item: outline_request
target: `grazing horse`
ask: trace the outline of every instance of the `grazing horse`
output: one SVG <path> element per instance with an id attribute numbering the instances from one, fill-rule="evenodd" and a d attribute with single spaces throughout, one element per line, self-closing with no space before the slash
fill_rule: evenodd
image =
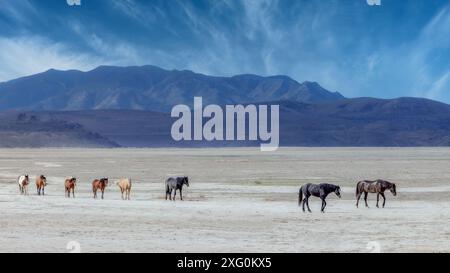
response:
<path id="1" fill-rule="evenodd" d="M 95 179 L 92 183 L 92 187 L 94 195 L 94 199 L 98 198 L 97 197 L 97 191 L 100 190 L 102 194 L 101 198 L 104 199 L 104 193 L 105 189 L 108 185 L 108 178 L 103 178 L 101 179 Z"/>
<path id="2" fill-rule="evenodd" d="M 328 195 L 333 192 L 341 199 L 340 187 L 336 185 L 324 183 L 318 185 L 309 183 L 302 186 L 299 191 L 298 204 L 299 206 L 302 205 L 303 212 L 305 212 L 305 203 L 310 213 L 311 211 L 309 205 L 309 197 L 312 196 L 319 197 L 322 201 L 321 212 L 323 213 L 325 212 L 325 208 L 327 204 L 325 200 Z M 303 195 L 305 198 L 302 204 Z"/>
<path id="3" fill-rule="evenodd" d="M 76 178 L 74 177 L 72 177 L 65 180 L 65 192 L 70 199 L 70 192 L 72 191 L 73 198 L 75 198 L 75 194 L 74 193 L 76 185 Z"/>
<path id="4" fill-rule="evenodd" d="M 122 178 L 115 184 L 119 186 L 121 193 L 122 200 L 130 200 L 130 195 L 132 183 L 130 178 Z M 124 192 L 125 194 L 125 199 L 124 196 Z"/>
<path id="5" fill-rule="evenodd" d="M 18 177 L 18 182 L 20 193 L 23 195 L 28 195 L 29 175 L 22 175 Z"/>
<path id="6" fill-rule="evenodd" d="M 166 201 L 167 199 L 168 195 L 171 201 L 172 199 L 172 192 L 174 193 L 173 196 L 173 201 L 175 201 L 176 197 L 176 191 L 179 190 L 180 192 L 180 196 L 181 200 L 183 200 L 182 193 L 182 189 L 184 184 L 189 187 L 189 184 L 188 177 L 171 177 L 166 180 L 165 184 L 166 188 Z"/>
<path id="7" fill-rule="evenodd" d="M 364 198 L 366 207 L 369 207 L 367 203 L 367 199 L 368 193 L 377 193 L 377 200 L 376 207 L 379 208 L 379 199 L 380 195 L 384 198 L 382 207 L 384 208 L 385 206 L 386 201 L 385 194 L 384 195 L 385 190 L 389 189 L 394 196 L 396 196 L 396 185 L 393 183 L 383 180 L 379 179 L 377 180 L 371 181 L 367 180 L 361 181 L 358 182 L 356 188 L 356 197 L 357 201 L 356 203 L 356 207 L 358 207 L 360 198 L 363 193 L 364 193 Z"/>
<path id="8" fill-rule="evenodd" d="M 43 175 L 39 175 L 41 176 L 36 177 L 36 182 L 37 192 L 38 196 L 39 194 L 40 196 L 42 191 L 42 195 L 45 195 L 45 186 L 47 186 L 47 181 L 45 176 Z"/>

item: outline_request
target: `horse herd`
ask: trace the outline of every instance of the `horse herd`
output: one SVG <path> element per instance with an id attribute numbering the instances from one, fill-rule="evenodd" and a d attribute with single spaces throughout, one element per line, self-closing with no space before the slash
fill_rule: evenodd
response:
<path id="1" fill-rule="evenodd" d="M 298 205 L 302 207 L 303 212 L 305 212 L 305 204 L 309 212 L 311 212 L 309 205 L 309 197 L 313 196 L 320 198 L 322 202 L 321 211 L 323 213 L 325 212 L 325 208 L 327 204 L 325 199 L 329 194 L 334 192 L 341 199 L 341 190 L 339 186 L 331 184 L 326 183 L 318 184 L 313 184 L 309 183 L 309 184 L 304 185 L 300 188 L 298 198 Z M 383 199 L 382 207 L 385 208 L 386 198 L 384 192 L 388 189 L 395 197 L 397 193 L 396 190 L 396 185 L 388 181 L 379 179 L 373 181 L 367 180 L 359 181 L 356 186 L 356 207 L 358 207 L 360 198 L 363 193 L 366 207 L 369 207 L 367 201 L 368 193 L 377 193 L 377 200 L 376 207 L 379 208 L 379 201 L 380 195 Z"/>
<path id="2" fill-rule="evenodd" d="M 309 212 L 311 212 L 309 205 L 309 198 L 312 196 L 320 198 L 322 202 L 321 212 L 325 213 L 326 202 L 326 198 L 329 194 L 334 192 L 341 199 L 341 191 L 340 186 L 326 183 L 318 184 L 307 183 L 301 187 L 298 194 L 298 205 L 302 207 L 303 212 L 305 212 L 305 205 Z M 386 198 L 384 192 L 388 189 L 395 197 L 397 193 L 395 184 L 385 180 L 378 179 L 371 181 L 367 180 L 359 181 L 356 186 L 356 207 L 358 207 L 360 199 L 363 193 L 366 207 L 369 207 L 367 201 L 368 193 L 377 193 L 377 199 L 376 207 L 379 207 L 379 203 L 380 195 L 383 199 L 382 207 L 385 208 Z M 176 197 L 176 191 L 180 191 L 180 199 L 183 200 L 182 190 L 184 185 L 189 186 L 189 178 L 185 176 L 183 177 L 169 177 L 165 182 L 165 199 L 169 199 L 175 201 Z M 93 179 L 92 186 L 93 198 L 96 199 L 99 190 L 101 193 L 101 198 L 104 199 L 104 193 L 109 182 L 108 178 Z M 130 196 L 132 183 L 130 178 L 122 178 L 115 183 L 120 188 L 122 200 L 130 200 Z M 74 176 L 65 180 L 64 184 L 66 197 L 70 198 L 71 194 L 74 199 L 77 180 Z M 19 190 L 22 195 L 28 195 L 29 175 L 23 175 L 18 177 Z M 37 195 L 45 195 L 45 188 L 47 185 L 47 179 L 44 175 L 36 177 Z"/>
<path id="3" fill-rule="evenodd" d="M 182 193 L 183 184 L 189 187 L 189 181 L 188 177 L 170 177 L 165 181 L 166 197 L 166 201 L 168 197 L 175 202 L 176 193 L 177 189 L 179 191 L 181 200 L 183 200 Z M 116 183 L 120 190 L 122 200 L 130 200 L 131 189 L 132 187 L 132 182 L 130 178 L 121 178 Z M 109 183 L 109 178 L 101 178 L 99 179 L 93 179 L 92 186 L 93 198 L 96 199 L 99 190 L 101 193 L 101 198 L 104 199 L 104 192 Z M 64 185 L 65 191 L 65 196 L 69 198 L 71 197 L 75 198 L 75 191 L 77 180 L 74 176 L 69 178 L 65 179 Z M 20 175 L 17 180 L 20 192 L 23 195 L 28 195 L 28 187 L 30 183 L 29 175 Z M 36 176 L 36 186 L 38 195 L 45 195 L 45 188 L 47 185 L 47 179 L 44 175 Z"/>

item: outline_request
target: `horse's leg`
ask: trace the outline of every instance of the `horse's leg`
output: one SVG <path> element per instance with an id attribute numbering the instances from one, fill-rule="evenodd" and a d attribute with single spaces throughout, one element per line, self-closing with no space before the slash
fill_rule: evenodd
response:
<path id="1" fill-rule="evenodd" d="M 72 195 L 74 199 L 75 198 L 74 189 L 73 187 L 72 191 Z M 69 194 L 70 196 L 70 193 Z"/>
<path id="2" fill-rule="evenodd" d="M 305 204 L 307 199 L 305 198 L 304 200 L 303 198 L 302 207 L 303 212 L 305 212 Z M 303 194 L 302 192 L 301 194 Z"/>
<path id="3" fill-rule="evenodd" d="M 180 189 L 180 196 L 182 202 L 183 200 L 182 193 L 182 189 Z"/>
<path id="4" fill-rule="evenodd" d="M 376 207 L 379 208 L 379 201 L 380 193 L 377 193 L 377 200 Z"/>
<path id="5" fill-rule="evenodd" d="M 369 208 L 367 201 L 368 193 L 369 192 L 364 192 L 364 198 L 366 207 Z"/>
<path id="6" fill-rule="evenodd" d="M 40 195 L 40 189 L 38 185 L 37 188 L 37 195 Z"/>
<path id="7" fill-rule="evenodd" d="M 176 188 L 172 191 L 174 191 L 173 200 L 174 201 L 176 201 L 176 193 L 177 189 Z"/>
<path id="8" fill-rule="evenodd" d="M 383 202 L 382 207 L 384 208 L 385 207 L 386 199 L 384 193 L 380 193 L 380 194 L 383 198 Z"/>
<path id="9" fill-rule="evenodd" d="M 45 196 L 45 187 L 43 187 L 42 190 L 42 195 Z"/>
<path id="10" fill-rule="evenodd" d="M 326 211 L 324 211 L 327 204 L 325 200 L 325 198 L 321 198 L 322 200 L 322 205 L 321 212 L 323 213 Z"/>
<path id="11" fill-rule="evenodd" d="M 104 188 L 102 191 L 102 199 L 104 199 Z"/>
<path id="12" fill-rule="evenodd" d="M 312 212 L 309 206 L 309 196 L 306 197 L 306 202 L 307 208 L 310 213 Z"/>

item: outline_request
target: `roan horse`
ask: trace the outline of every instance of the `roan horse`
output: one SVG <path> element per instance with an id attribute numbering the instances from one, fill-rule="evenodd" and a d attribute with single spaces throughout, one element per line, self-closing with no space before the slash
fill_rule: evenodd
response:
<path id="1" fill-rule="evenodd" d="M 122 200 L 130 200 L 130 195 L 132 183 L 130 178 L 122 178 L 116 183 L 119 187 L 120 188 Z M 125 194 L 125 199 L 124 196 L 124 192 Z"/>
<path id="2" fill-rule="evenodd" d="M 98 198 L 97 197 L 97 191 L 100 190 L 102 194 L 101 198 L 104 199 L 104 193 L 105 189 L 108 185 L 108 178 L 102 178 L 100 179 L 95 179 L 92 183 L 92 187 L 94 195 L 94 199 Z"/>
<path id="3" fill-rule="evenodd" d="M 180 196 L 181 200 L 183 200 L 182 193 L 182 189 L 184 184 L 189 187 L 189 184 L 188 177 L 171 177 L 166 180 L 165 184 L 166 190 L 166 201 L 167 199 L 168 195 L 171 201 L 172 199 L 172 192 L 174 193 L 173 196 L 173 201 L 175 201 L 176 197 L 176 191 L 179 190 L 180 192 Z"/>
<path id="4" fill-rule="evenodd" d="M 76 183 L 76 178 L 74 177 L 72 177 L 65 180 L 65 192 L 70 199 L 70 192 L 72 191 L 73 198 L 75 198 L 74 191 L 75 191 Z"/>
<path id="5" fill-rule="evenodd" d="M 325 212 L 325 208 L 327 204 L 325 200 L 328 195 L 333 192 L 341 199 L 340 187 L 336 185 L 324 183 L 318 185 L 309 183 L 302 186 L 299 191 L 298 204 L 299 206 L 302 205 L 303 212 L 305 212 L 305 203 L 310 213 L 311 211 L 309 205 L 309 197 L 312 196 L 319 197 L 322 201 L 321 212 L 323 213 Z M 305 198 L 302 204 L 303 195 Z"/>
<path id="6" fill-rule="evenodd" d="M 358 182 L 356 188 L 356 197 L 357 201 L 356 203 L 356 207 L 358 207 L 361 196 L 364 192 L 364 198 L 366 207 L 369 207 L 367 203 L 367 199 L 368 193 L 377 193 L 377 200 L 376 207 L 379 208 L 379 200 L 380 194 L 383 198 L 383 204 L 382 206 L 384 209 L 386 200 L 384 192 L 388 189 L 389 189 L 394 196 L 396 196 L 396 185 L 393 183 L 383 180 L 379 179 L 377 180 L 371 181 L 367 180 L 361 181 Z"/>
<path id="7" fill-rule="evenodd" d="M 42 191 L 42 195 L 45 195 L 45 186 L 47 186 L 47 181 L 45 176 L 43 175 L 39 175 L 41 176 L 36 177 L 36 182 L 37 192 L 38 196 L 39 194 L 40 196 Z"/>
<path id="8" fill-rule="evenodd" d="M 22 175 L 18 177 L 18 182 L 20 193 L 23 195 L 28 195 L 29 175 Z"/>

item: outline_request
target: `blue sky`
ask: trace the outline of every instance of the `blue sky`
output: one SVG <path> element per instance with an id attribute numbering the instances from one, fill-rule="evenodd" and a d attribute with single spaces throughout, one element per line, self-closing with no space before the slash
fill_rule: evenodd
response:
<path id="1" fill-rule="evenodd" d="M 117 65 L 136 65 L 153 64 L 168 69 L 187 69 L 206 74 L 225 76 L 244 73 L 266 75 L 285 74 L 299 81 L 316 81 L 329 90 L 338 91 L 349 97 L 368 96 L 386 98 L 405 96 L 425 97 L 450 103 L 450 0 L 381 0 L 381 6 L 369 6 L 365 0 L 193 0 L 155 0 L 151 1 L 125 0 L 81 0 L 81 6 L 68 6 L 65 0 L 0 0 L 0 81 L 44 71 L 50 68 L 88 70 L 102 64 Z"/>

